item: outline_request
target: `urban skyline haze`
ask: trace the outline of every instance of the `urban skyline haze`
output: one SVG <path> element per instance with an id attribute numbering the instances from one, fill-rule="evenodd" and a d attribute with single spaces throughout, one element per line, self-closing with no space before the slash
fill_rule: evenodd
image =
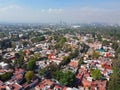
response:
<path id="1" fill-rule="evenodd" d="M 0 0 L 0 22 L 10 22 L 14 23 L 14 22 L 33 23 L 39 23 L 44 22 L 42 23 L 51 22 L 60 22 L 61 20 L 66 22 L 69 23 L 89 23 L 96 22 L 103 23 L 120 24 L 120 0 Z"/>

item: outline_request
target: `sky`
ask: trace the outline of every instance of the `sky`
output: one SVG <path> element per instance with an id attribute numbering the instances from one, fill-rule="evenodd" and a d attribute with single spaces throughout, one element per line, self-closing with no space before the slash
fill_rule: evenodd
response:
<path id="1" fill-rule="evenodd" d="M 0 0 L 0 22 L 25 23 L 58 23 L 61 21 L 63 21 L 69 23 L 91 23 L 96 22 L 101 23 L 120 24 L 120 0 Z"/>

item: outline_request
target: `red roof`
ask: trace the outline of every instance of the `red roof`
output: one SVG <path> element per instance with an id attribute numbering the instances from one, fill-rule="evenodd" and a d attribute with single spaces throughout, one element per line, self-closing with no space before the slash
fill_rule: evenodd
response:
<path id="1" fill-rule="evenodd" d="M 106 82 L 108 81 L 104 80 L 104 81 L 99 80 L 95 80 L 97 81 L 93 81 L 91 86 L 92 90 L 95 90 L 95 87 L 99 88 L 97 89 L 100 90 L 106 90 Z"/>
<path id="2" fill-rule="evenodd" d="M 67 87 L 64 87 L 63 90 L 67 90 Z"/>
<path id="3" fill-rule="evenodd" d="M 74 61 L 71 61 L 69 64 L 69 66 L 76 68 L 78 66 L 78 62 Z"/>
<path id="4" fill-rule="evenodd" d="M 52 81 L 48 79 L 46 79 L 42 80 L 42 81 L 38 86 L 37 84 L 36 88 L 41 89 L 42 89 L 46 86 L 50 86 L 54 84 L 54 82 L 52 82 Z"/>
<path id="5" fill-rule="evenodd" d="M 21 86 L 17 84 L 15 84 L 11 85 L 15 88 L 12 90 L 18 90 L 22 88 Z"/>
<path id="6" fill-rule="evenodd" d="M 82 73 L 78 73 L 76 76 L 76 78 L 80 79 L 81 80 L 84 74 L 83 71 Z"/>
<path id="7" fill-rule="evenodd" d="M 17 75 L 14 77 L 18 80 L 22 79 L 24 77 L 20 74 L 18 75 Z"/>
<path id="8" fill-rule="evenodd" d="M 54 89 L 58 89 L 56 90 L 60 89 L 61 90 L 63 88 L 61 86 L 57 85 L 56 86 L 55 84 Z"/>
<path id="9" fill-rule="evenodd" d="M 4 86 L 0 86 L 0 90 L 5 89 L 6 88 L 5 84 Z"/>
<path id="10" fill-rule="evenodd" d="M 51 60 L 53 56 L 53 54 L 49 54 L 48 57 L 49 60 Z"/>
<path id="11" fill-rule="evenodd" d="M 102 65 L 105 69 L 111 69 L 113 68 L 109 65 L 106 64 Z"/>
<path id="12" fill-rule="evenodd" d="M 82 80 L 82 83 L 83 87 L 90 87 L 92 82 L 87 80 Z"/>

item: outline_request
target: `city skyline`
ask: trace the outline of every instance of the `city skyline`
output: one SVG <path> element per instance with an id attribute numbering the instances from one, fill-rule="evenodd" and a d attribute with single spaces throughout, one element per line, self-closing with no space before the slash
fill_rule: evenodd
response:
<path id="1" fill-rule="evenodd" d="M 0 22 L 10 22 L 15 23 L 13 22 L 31 23 L 39 23 L 44 22 L 42 23 L 50 22 L 55 23 L 60 21 L 64 21 L 68 23 L 90 23 L 94 22 L 105 23 L 120 24 L 120 11 L 119 13 L 120 7 L 120 1 L 118 0 L 99 0 L 101 1 L 95 0 L 57 0 L 0 0 Z"/>

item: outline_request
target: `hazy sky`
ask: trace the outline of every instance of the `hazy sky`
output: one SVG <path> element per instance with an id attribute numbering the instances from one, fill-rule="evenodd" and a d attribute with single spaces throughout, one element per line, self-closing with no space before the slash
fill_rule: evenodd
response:
<path id="1" fill-rule="evenodd" d="M 109 23 L 120 24 L 120 0 L 0 0 L 0 22 L 28 22 L 32 23 L 47 22 L 59 22 L 61 21 L 70 22 L 77 23 L 75 22 L 83 23 L 100 22 Z"/>

